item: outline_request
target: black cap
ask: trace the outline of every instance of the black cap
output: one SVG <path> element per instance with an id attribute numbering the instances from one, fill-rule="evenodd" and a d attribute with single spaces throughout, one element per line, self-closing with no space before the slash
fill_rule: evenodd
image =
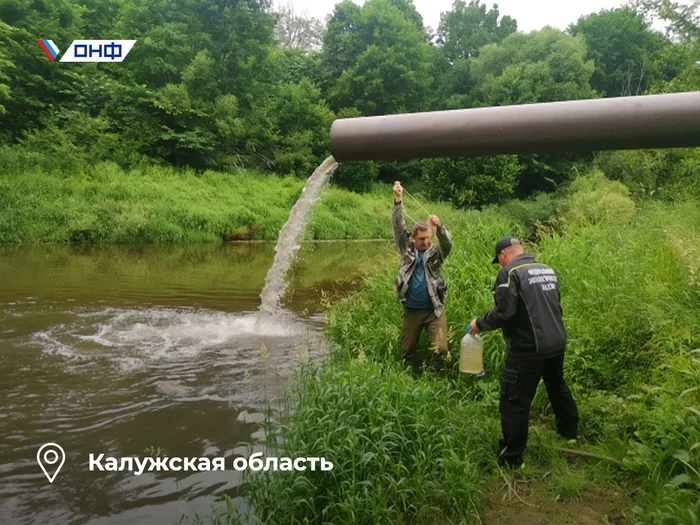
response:
<path id="1" fill-rule="evenodd" d="M 503 250 L 508 247 L 512 245 L 520 245 L 520 241 L 516 238 L 511 236 L 507 236 L 498 240 L 496 244 L 495 251 L 495 256 L 491 263 L 495 263 L 494 264 L 498 263 L 498 254 Z"/>

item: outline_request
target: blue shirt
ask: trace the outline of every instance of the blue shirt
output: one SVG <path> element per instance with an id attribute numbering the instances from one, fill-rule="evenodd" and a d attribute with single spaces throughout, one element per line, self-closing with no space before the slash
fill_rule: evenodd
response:
<path id="1" fill-rule="evenodd" d="M 424 252 L 418 251 L 416 264 L 410 279 L 406 299 L 404 304 L 406 308 L 421 309 L 432 309 L 433 305 L 429 295 L 425 275 L 425 269 L 423 259 Z"/>

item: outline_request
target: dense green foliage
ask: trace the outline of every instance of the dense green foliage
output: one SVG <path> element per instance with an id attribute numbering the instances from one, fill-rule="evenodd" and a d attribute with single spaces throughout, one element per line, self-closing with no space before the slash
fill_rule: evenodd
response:
<path id="1" fill-rule="evenodd" d="M 242 169 L 305 177 L 329 153 L 328 134 L 332 119 L 353 116 L 500 105 L 700 89 L 700 69 L 696 64 L 700 43 L 697 12 L 667 0 L 639 0 L 635 6 L 589 14 L 563 32 L 550 28 L 525 34 L 517 32 L 517 20 L 476 0 L 456 0 L 434 31 L 426 26 L 411 0 L 369 0 L 360 6 L 348 0 L 337 4 L 327 24 L 294 15 L 290 8 L 275 12 L 269 0 L 198 1 L 102 0 L 0 0 L 0 142 L 26 152 L 49 154 L 53 160 L 47 171 L 66 173 L 100 162 L 113 162 L 125 170 L 155 164 L 231 172 Z M 459 206 L 478 206 L 554 189 L 571 178 L 573 166 L 585 170 L 593 155 L 521 156 L 490 161 L 390 162 L 341 165 L 335 182 L 363 192 L 375 181 L 390 182 L 397 179 L 424 185 L 433 199 L 447 199 Z M 69 64 L 49 61 L 36 43 L 37 36 L 53 39 L 62 51 L 77 38 L 126 38 L 138 40 L 126 61 L 118 64 Z M 668 36 L 651 30 L 650 16 L 661 17 L 671 25 Z"/>
<path id="2" fill-rule="evenodd" d="M 453 368 L 444 375 L 428 373 L 416 378 L 400 368 L 399 331 L 401 312 L 393 292 L 394 269 L 378 272 L 359 293 L 336 304 L 329 313 L 328 334 L 336 345 L 324 366 L 303 369 L 293 411 L 279 422 L 272 419 L 267 429 L 269 455 L 326 457 L 334 463 L 333 472 L 265 472 L 248 478 L 247 491 L 260 522 L 339 523 L 486 523 L 494 506 L 514 516 L 529 507 L 508 501 L 503 481 L 518 487 L 527 505 L 541 509 L 542 523 L 576 522 L 576 500 L 595 507 L 595 499 L 619 493 L 612 522 L 691 523 L 700 510 L 700 356 L 697 342 L 700 329 L 699 209 L 696 201 L 633 203 L 626 187 L 595 172 L 578 179 L 555 199 L 539 196 L 536 202 L 516 202 L 479 211 L 443 213 L 455 236 L 455 246 L 444 268 L 450 287 L 447 310 Z M 495 443 L 499 436 L 498 391 L 505 350 L 500 333 L 485 334 L 485 379 L 478 380 L 458 374 L 459 340 L 468 321 L 492 307 L 490 288 L 496 272 L 490 261 L 494 239 L 510 231 L 525 235 L 528 249 L 559 271 L 566 325 L 569 332 L 566 374 L 582 415 L 577 448 L 621 462 L 568 457 L 557 449 L 566 446 L 553 430 L 553 417 L 542 385 L 534 401 L 525 471 L 514 474 L 503 473 L 495 463 Z M 527 210 L 549 210 L 538 217 Z M 607 522 L 602 510 L 595 522 Z"/>
<path id="3" fill-rule="evenodd" d="M 671 45 L 662 35 L 650 31 L 642 16 L 629 7 L 589 15 L 570 27 L 570 32 L 574 35 L 583 35 L 588 47 L 588 56 L 596 66 L 591 81 L 591 87 L 603 96 L 627 96 L 646 93 L 651 82 L 662 79 L 664 73 L 670 74 L 669 65 L 661 62 L 659 56 L 664 47 Z"/>
<path id="4" fill-rule="evenodd" d="M 510 16 L 501 16 L 497 5 L 488 10 L 486 5 L 471 1 L 468 3 L 463 0 L 456 0 L 453 5 L 452 10 L 442 14 L 438 35 L 444 55 L 450 62 L 477 56 L 481 48 L 488 44 L 498 43 L 506 37 L 517 30 L 517 22 Z"/>
<path id="5" fill-rule="evenodd" d="M 495 156 L 464 159 L 431 159 L 424 162 L 426 169 L 422 182 L 432 198 L 448 201 L 459 207 L 467 207 L 480 206 L 486 204 L 503 202 L 513 197 L 515 185 L 522 168 L 516 156 Z"/>
<path id="6" fill-rule="evenodd" d="M 480 403 L 458 398 L 449 382 L 417 381 L 395 367 L 372 362 L 349 362 L 344 366 L 332 367 L 308 378 L 302 394 L 305 401 L 297 406 L 297 413 L 282 430 L 285 441 L 282 449 L 320 457 L 333 458 L 335 474 L 318 472 L 301 475 L 297 472 L 283 472 L 269 478 L 267 483 L 253 483 L 250 492 L 261 523 L 278 523 L 286 520 L 334 523 L 403 523 L 407 517 L 418 523 L 445 523 L 449 520 L 472 514 L 481 472 L 490 459 L 474 452 L 488 447 L 494 424 L 477 429 L 475 422 L 485 420 L 488 405 L 493 404 L 493 392 L 488 393 L 489 402 Z"/>
<path id="7" fill-rule="evenodd" d="M 636 198 L 647 197 L 659 198 L 667 200 L 679 198 L 691 198 L 700 194 L 700 149 L 691 149 L 615 151 L 600 153 L 594 163 L 603 170 L 609 178 L 623 182 Z"/>
<path id="8" fill-rule="evenodd" d="M 430 84 L 431 50 L 425 41 L 425 35 L 419 27 L 388 0 L 371 0 L 361 8 L 347 0 L 336 7 L 337 16 L 329 23 L 323 54 L 324 74 L 334 81 L 327 94 L 334 110 L 354 107 L 364 115 L 398 113 L 417 110 L 423 108 Z"/>

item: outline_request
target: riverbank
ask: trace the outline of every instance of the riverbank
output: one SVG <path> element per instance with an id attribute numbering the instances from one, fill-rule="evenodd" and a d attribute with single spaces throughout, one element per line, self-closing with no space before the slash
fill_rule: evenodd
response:
<path id="1" fill-rule="evenodd" d="M 4 165 L 0 176 L 0 243 L 76 243 L 123 244 L 216 242 L 240 240 L 275 240 L 304 186 L 304 181 L 299 178 L 249 172 L 230 174 L 208 171 L 203 173 L 155 166 L 126 171 L 111 163 L 99 163 L 77 174 L 66 175 L 59 172 L 47 172 L 36 166 L 24 171 L 17 166 Z M 362 195 L 327 186 L 314 211 L 314 217 L 307 231 L 308 240 L 389 238 L 391 233 L 389 217 L 392 197 L 389 187 L 383 196 L 378 192 Z"/>
<path id="2" fill-rule="evenodd" d="M 566 375 L 582 414 L 577 450 L 598 455 L 594 458 L 564 452 L 568 445 L 553 432 L 553 417 L 542 385 L 533 404 L 525 470 L 514 474 L 498 469 L 494 451 L 500 431 L 498 415 L 499 379 L 505 352 L 500 332 L 485 334 L 486 378 L 478 380 L 460 375 L 457 368 L 459 342 L 467 321 L 491 308 L 490 287 L 496 272 L 490 261 L 493 241 L 508 231 L 522 232 L 522 223 L 502 208 L 470 213 L 455 232 L 455 247 L 444 268 L 450 287 L 447 311 L 452 366 L 443 377 L 428 373 L 415 379 L 400 369 L 398 339 L 401 312 L 392 291 L 393 270 L 377 273 L 361 292 L 336 304 L 329 313 L 327 332 L 336 347 L 324 366 L 304 368 L 290 417 L 267 428 L 269 456 L 326 457 L 335 464 L 332 472 L 269 472 L 249 475 L 246 490 L 260 522 L 387 523 L 690 523 L 700 512 L 700 369 L 698 338 L 700 332 L 699 209 L 697 202 L 633 204 L 623 189 L 593 177 L 581 180 L 559 204 L 557 216 L 546 225 L 531 225 L 528 249 L 559 271 L 568 336 Z"/>
<path id="3" fill-rule="evenodd" d="M 147 244 L 249 241 L 276 241 L 306 182 L 302 178 L 247 171 L 228 173 L 161 166 L 146 166 L 126 171 L 111 162 L 65 167 L 48 156 L 28 152 L 19 148 L 0 146 L 0 244 L 90 243 L 95 244 Z M 393 194 L 390 184 L 374 183 L 369 192 L 357 193 L 334 186 L 332 176 L 330 182 L 322 191 L 306 230 L 305 240 L 363 240 L 392 239 L 391 216 Z M 411 194 L 405 200 L 407 221 L 426 219 L 426 211 L 437 214 L 452 228 L 478 219 L 471 211 L 459 211 L 450 204 L 431 202 L 428 207 L 422 188 L 410 186 Z M 541 196 L 528 202 L 513 201 L 502 208 L 530 225 L 534 219 L 546 220 L 554 214 L 553 197 Z"/>

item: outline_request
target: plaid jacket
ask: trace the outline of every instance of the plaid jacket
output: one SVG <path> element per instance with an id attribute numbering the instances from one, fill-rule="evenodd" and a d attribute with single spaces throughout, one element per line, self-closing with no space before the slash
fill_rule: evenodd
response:
<path id="1" fill-rule="evenodd" d="M 439 243 L 431 245 L 424 253 L 423 259 L 425 267 L 425 273 L 429 296 L 432 302 L 435 316 L 440 317 L 444 312 L 444 306 L 447 295 L 447 286 L 441 272 L 441 268 L 453 245 L 451 236 L 445 226 L 441 225 L 436 232 Z M 406 226 L 404 216 L 403 203 L 394 204 L 392 215 L 392 223 L 395 240 L 402 258 L 398 274 L 395 283 L 395 288 L 399 301 L 404 302 L 406 298 L 410 279 L 413 273 L 417 258 L 417 254 L 411 233 Z"/>

